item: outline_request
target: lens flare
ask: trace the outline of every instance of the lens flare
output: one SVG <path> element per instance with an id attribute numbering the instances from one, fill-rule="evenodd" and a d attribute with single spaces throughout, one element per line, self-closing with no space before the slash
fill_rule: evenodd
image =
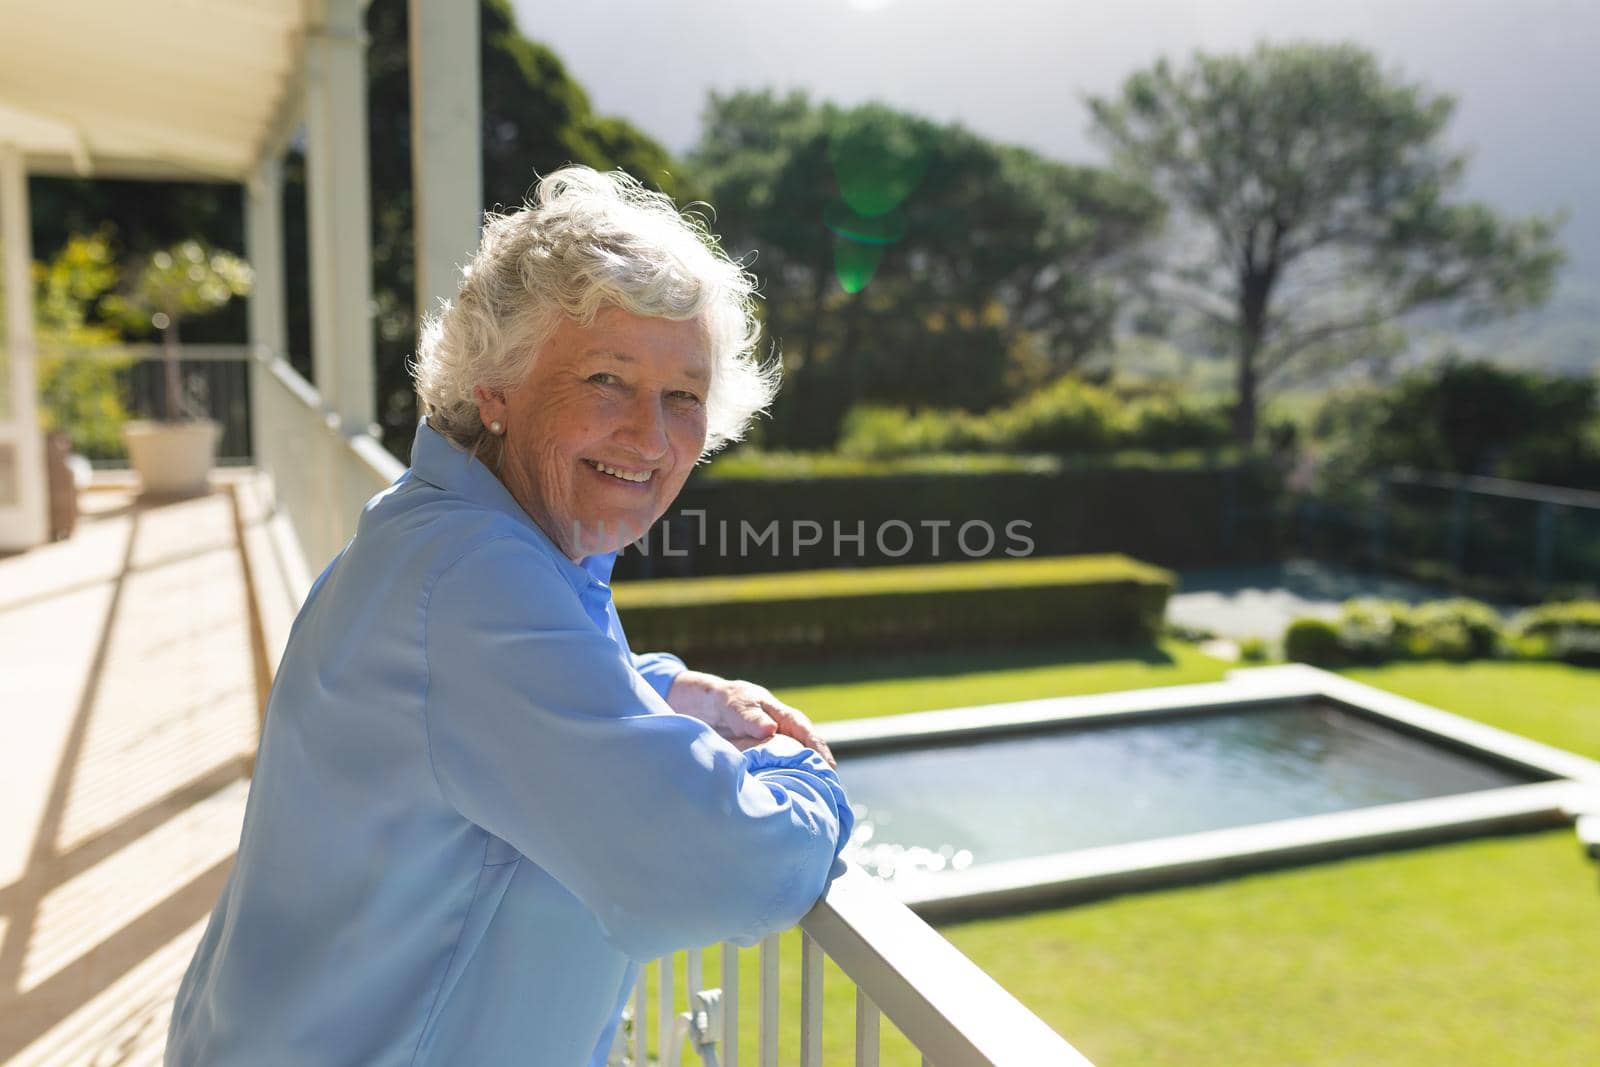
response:
<path id="1" fill-rule="evenodd" d="M 880 244 L 864 244 L 836 235 L 834 243 L 835 276 L 845 291 L 852 294 L 862 292 L 875 274 L 884 256 L 884 246 Z"/>

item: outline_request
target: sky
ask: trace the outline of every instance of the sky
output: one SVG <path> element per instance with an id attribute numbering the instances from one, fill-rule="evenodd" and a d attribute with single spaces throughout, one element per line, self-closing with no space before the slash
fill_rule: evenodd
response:
<path id="1" fill-rule="evenodd" d="M 940 120 L 955 121 L 996 140 L 1024 145 L 1064 162 L 1103 162 L 1106 154 L 1087 134 L 1086 94 L 1111 94 L 1131 72 L 1164 55 L 1178 60 L 1197 49 L 1220 52 L 1244 51 L 1260 40 L 1352 40 L 1371 48 L 1392 71 L 1459 100 L 1448 142 L 1473 152 L 1465 189 L 1512 214 L 1566 210 L 1571 281 L 1600 288 L 1600 0 L 763 0 L 588 0 L 582 5 L 513 0 L 522 30 L 555 50 L 601 111 L 628 119 L 676 152 L 693 145 L 707 92 L 768 86 L 806 89 L 816 98 L 849 104 L 875 100 Z"/>

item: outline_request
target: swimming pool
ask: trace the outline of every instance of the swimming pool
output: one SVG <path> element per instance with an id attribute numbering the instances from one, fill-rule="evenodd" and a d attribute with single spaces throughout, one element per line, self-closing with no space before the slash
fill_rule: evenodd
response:
<path id="1" fill-rule="evenodd" d="M 1097 894 L 1428 841 L 1572 822 L 1582 790 L 1600 788 L 1600 764 L 1315 669 L 1294 666 L 1235 672 L 1223 683 L 1009 704 L 830 724 L 826 732 L 859 818 L 848 856 L 924 913 L 951 913 Z"/>

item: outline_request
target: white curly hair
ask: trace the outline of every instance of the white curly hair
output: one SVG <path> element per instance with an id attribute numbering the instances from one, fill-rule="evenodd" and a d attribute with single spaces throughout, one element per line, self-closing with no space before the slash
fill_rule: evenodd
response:
<path id="1" fill-rule="evenodd" d="M 756 282 L 749 272 L 726 255 L 698 217 L 681 214 L 668 196 L 648 190 L 628 174 L 569 165 L 540 179 L 533 199 L 513 214 L 487 215 L 479 247 L 464 273 L 456 300 L 425 317 L 412 372 L 428 425 L 476 455 L 495 451 L 497 443 L 481 424 L 474 388 L 508 391 L 525 379 L 540 349 L 565 316 L 587 326 L 605 308 L 617 308 L 646 317 L 701 323 L 711 348 L 712 368 L 706 403 L 707 435 L 703 456 L 741 438 L 753 417 L 772 402 L 781 369 L 776 359 L 762 361 L 755 352 L 761 328 L 755 314 Z"/>

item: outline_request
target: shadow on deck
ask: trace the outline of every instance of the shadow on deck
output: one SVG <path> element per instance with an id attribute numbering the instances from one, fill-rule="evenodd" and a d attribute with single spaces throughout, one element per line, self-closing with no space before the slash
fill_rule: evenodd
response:
<path id="1" fill-rule="evenodd" d="M 125 490 L 95 490 L 83 494 L 84 519 L 71 540 L 0 560 L 0 706 L 6 707 L 6 744 L 0 758 L 0 968 L 0 1064 L 155 1064 L 161 1061 L 172 997 L 228 873 L 238 838 L 258 724 L 258 668 L 233 495 L 225 488 L 207 496 L 163 503 L 142 503 Z"/>

